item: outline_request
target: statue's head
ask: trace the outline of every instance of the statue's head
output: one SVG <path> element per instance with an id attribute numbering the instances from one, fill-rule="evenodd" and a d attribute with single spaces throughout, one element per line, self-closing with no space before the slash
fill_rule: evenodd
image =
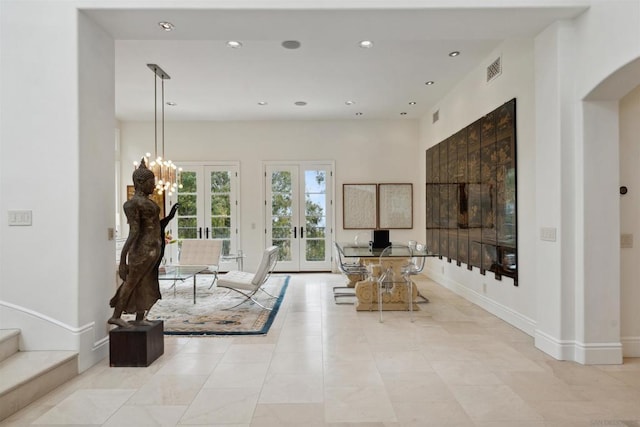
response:
<path id="1" fill-rule="evenodd" d="M 132 177 L 135 189 L 139 189 L 142 184 L 148 180 L 153 179 L 155 182 L 155 177 L 152 171 L 147 168 L 144 158 L 143 158 L 139 167 L 133 171 Z"/>

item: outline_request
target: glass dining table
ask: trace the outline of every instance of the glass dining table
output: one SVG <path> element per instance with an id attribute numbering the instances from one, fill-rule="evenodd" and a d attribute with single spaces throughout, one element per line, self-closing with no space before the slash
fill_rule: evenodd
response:
<path id="1" fill-rule="evenodd" d="M 343 257 L 348 258 L 357 258 L 361 264 L 367 265 L 372 273 L 368 279 L 357 283 L 355 289 L 357 299 L 356 310 L 363 311 L 378 309 L 377 284 L 376 276 L 382 274 L 380 263 L 382 254 L 385 248 L 370 248 L 369 245 L 355 244 L 351 242 L 338 242 L 337 247 Z M 415 249 L 407 244 L 400 244 L 394 243 L 385 251 L 384 258 L 386 266 L 390 266 L 400 277 L 400 270 L 411 258 L 421 258 L 435 257 L 439 255 L 419 245 Z M 382 305 L 384 310 L 407 310 L 409 298 L 403 292 L 404 287 L 399 287 L 390 295 L 386 295 Z M 412 299 L 420 298 L 426 302 L 427 298 L 420 294 L 414 285 L 415 293 Z"/>
<path id="2" fill-rule="evenodd" d="M 379 258 L 385 248 L 371 248 L 367 245 L 357 245 L 353 243 L 341 243 L 339 241 L 337 245 L 343 256 L 349 258 Z M 400 244 L 393 244 L 393 246 L 389 252 L 384 256 L 393 257 L 401 257 L 405 258 L 418 257 L 435 257 L 439 255 L 424 248 L 411 249 L 408 245 Z"/>

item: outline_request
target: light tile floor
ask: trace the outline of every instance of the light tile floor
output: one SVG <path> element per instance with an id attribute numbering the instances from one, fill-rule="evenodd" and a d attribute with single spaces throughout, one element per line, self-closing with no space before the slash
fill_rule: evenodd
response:
<path id="1" fill-rule="evenodd" d="M 283 305 L 267 337 L 165 337 L 165 354 L 147 368 L 110 368 L 106 359 L 3 422 L 0 426 L 45 425 L 122 426 L 232 426 L 273 427 L 277 426 L 392 427 L 406 426 L 515 427 L 640 426 L 640 359 L 626 359 L 622 366 L 587 366 L 554 360 L 535 348 L 531 337 L 424 277 L 417 278 L 419 290 L 431 300 L 414 313 L 415 323 L 410 322 L 408 312 L 385 312 L 384 323 L 380 323 L 376 312 L 356 312 L 351 305 L 335 305 L 330 288 L 346 281 L 342 276 L 331 274 L 293 274 Z"/>

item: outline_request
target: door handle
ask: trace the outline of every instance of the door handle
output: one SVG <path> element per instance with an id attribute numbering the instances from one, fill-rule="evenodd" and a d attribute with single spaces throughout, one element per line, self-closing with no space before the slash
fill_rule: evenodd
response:
<path id="1" fill-rule="evenodd" d="M 202 227 L 199 227 L 198 230 L 199 238 L 202 239 Z"/>
<path id="2" fill-rule="evenodd" d="M 295 226 L 293 229 L 294 238 L 297 238 L 297 230 Z"/>
<path id="3" fill-rule="evenodd" d="M 301 236 L 299 237 L 303 238 L 304 236 L 304 231 L 303 227 L 301 227 L 301 231 L 300 232 Z"/>
<path id="4" fill-rule="evenodd" d="M 206 239 L 209 239 L 209 229 L 207 226 L 205 229 L 205 233 Z"/>

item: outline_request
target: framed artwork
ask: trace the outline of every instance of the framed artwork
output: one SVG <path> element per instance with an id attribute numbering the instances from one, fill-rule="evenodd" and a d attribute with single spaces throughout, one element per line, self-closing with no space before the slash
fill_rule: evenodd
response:
<path id="1" fill-rule="evenodd" d="M 409 229 L 413 228 L 413 199 L 412 184 L 406 184 L 402 183 L 398 184 L 393 183 L 391 184 L 378 184 L 379 219 L 378 223 L 379 229 Z"/>
<path id="2" fill-rule="evenodd" d="M 160 207 L 160 212 L 159 216 L 161 219 L 165 217 L 165 197 L 164 193 L 162 194 L 158 194 L 155 192 L 148 196 L 152 200 Z M 135 192 L 135 189 L 133 185 L 127 185 L 127 200 L 130 200 L 133 196 Z"/>
<path id="3" fill-rule="evenodd" d="M 377 215 L 377 184 L 343 184 L 343 229 L 376 229 L 378 220 Z"/>

